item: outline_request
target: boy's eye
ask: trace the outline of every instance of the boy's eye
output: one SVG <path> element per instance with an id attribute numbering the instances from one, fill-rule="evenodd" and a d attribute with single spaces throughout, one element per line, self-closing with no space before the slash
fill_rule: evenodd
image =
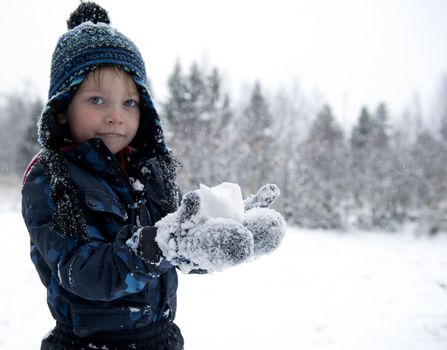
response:
<path id="1" fill-rule="evenodd" d="M 126 100 L 124 103 L 125 106 L 128 107 L 133 107 L 138 106 L 138 102 L 132 99 L 128 99 L 130 100 Z"/>
<path id="2" fill-rule="evenodd" d="M 95 96 L 91 97 L 90 96 L 89 100 L 91 103 L 96 104 L 102 104 L 103 102 L 102 98 Z"/>

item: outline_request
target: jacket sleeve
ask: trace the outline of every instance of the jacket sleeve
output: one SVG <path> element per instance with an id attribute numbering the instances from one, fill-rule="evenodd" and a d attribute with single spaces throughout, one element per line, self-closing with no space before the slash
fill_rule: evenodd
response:
<path id="1" fill-rule="evenodd" d="M 133 250 L 125 243 L 139 227 L 127 225 L 121 228 L 113 242 L 107 242 L 98 235 L 96 240 L 94 233 L 95 227 L 87 226 L 91 240 L 85 242 L 69 237 L 54 229 L 53 215 L 55 211 L 55 205 L 51 198 L 49 177 L 43 172 L 43 167 L 38 164 L 33 167 L 28 175 L 22 190 L 22 214 L 29 232 L 32 243 L 40 256 L 50 268 L 52 274 L 63 288 L 74 294 L 86 299 L 108 301 L 141 291 L 150 280 L 158 277 L 173 267 L 169 262 L 164 259 L 151 260 L 143 259 Z M 149 226 L 148 230 L 156 230 Z"/>

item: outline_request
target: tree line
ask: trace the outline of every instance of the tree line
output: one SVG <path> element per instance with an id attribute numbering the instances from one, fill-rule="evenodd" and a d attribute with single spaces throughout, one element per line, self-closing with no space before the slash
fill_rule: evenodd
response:
<path id="1" fill-rule="evenodd" d="M 224 87 L 224 79 L 217 68 L 208 69 L 195 62 L 186 69 L 178 61 L 167 81 L 168 96 L 159 103 L 158 111 L 161 116 L 168 144 L 183 165 L 179 170 L 178 181 L 183 191 L 196 189 L 200 183 L 212 186 L 227 181 L 239 183 L 244 194 L 254 193 L 261 184 L 272 182 L 277 184 L 281 190 L 281 196 L 275 204 L 289 223 L 305 228 L 346 229 L 353 227 L 394 231 L 406 224 L 414 224 L 419 232 L 433 234 L 447 229 L 447 104 L 443 104 L 447 97 L 447 78 L 440 95 L 439 127 L 429 130 L 419 126 L 395 128 L 391 126 L 388 106 L 381 102 L 373 111 L 362 107 L 355 125 L 348 131 L 344 130 L 328 105 L 311 102 L 297 86 L 281 89 L 273 95 L 268 95 L 259 80 L 249 87 L 240 102 L 234 102 Z M 39 148 L 36 142 L 36 122 L 42 106 L 42 101 L 21 95 L 4 96 L 0 111 L 0 169 L 2 174 L 21 174 L 29 161 Z"/>

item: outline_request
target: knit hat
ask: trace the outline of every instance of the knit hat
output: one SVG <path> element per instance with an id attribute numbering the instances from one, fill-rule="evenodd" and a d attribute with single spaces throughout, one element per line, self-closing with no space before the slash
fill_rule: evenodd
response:
<path id="1" fill-rule="evenodd" d="M 84 2 L 71 14 L 67 22 L 68 31 L 59 38 L 52 59 L 49 95 L 49 99 L 41 115 L 38 126 L 39 141 L 43 148 L 57 149 L 67 137 L 67 128 L 57 123 L 56 116 L 67 108 L 77 89 L 90 72 L 101 66 L 116 66 L 130 74 L 134 80 L 139 91 L 141 103 L 141 114 L 139 128 L 131 146 L 144 151 L 157 154 L 167 154 L 167 150 L 159 118 L 149 94 L 145 65 L 139 50 L 131 40 L 111 26 L 109 17 L 105 9 L 92 2 Z"/>

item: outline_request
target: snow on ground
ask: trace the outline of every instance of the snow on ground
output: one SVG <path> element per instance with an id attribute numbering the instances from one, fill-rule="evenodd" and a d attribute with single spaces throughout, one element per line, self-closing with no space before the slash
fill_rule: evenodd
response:
<path id="1" fill-rule="evenodd" d="M 443 350 L 447 348 L 447 236 L 431 238 L 417 237 L 409 233 L 392 234 L 355 232 L 342 234 L 337 232 L 307 231 L 290 228 L 282 245 L 277 251 L 254 262 L 210 275 L 180 275 L 177 321 L 184 335 L 187 350 L 252 349 L 361 350 Z M 1 287 L 0 292 L 0 349 L 15 350 L 39 349 L 40 339 L 54 325 L 45 302 L 45 291 L 39 280 L 29 257 L 28 236 L 21 218 L 16 184 L 0 190 L 1 251 L 0 256 Z"/>

